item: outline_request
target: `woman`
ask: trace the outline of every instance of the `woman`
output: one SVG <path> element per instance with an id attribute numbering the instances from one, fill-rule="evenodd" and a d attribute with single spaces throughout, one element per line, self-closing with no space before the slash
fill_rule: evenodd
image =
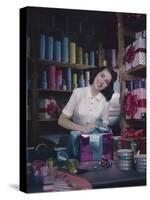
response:
<path id="1" fill-rule="evenodd" d="M 71 130 L 80 131 L 84 133 L 90 132 L 92 129 L 96 127 L 97 120 L 98 121 L 101 117 L 103 124 L 104 127 L 107 127 L 109 122 L 109 101 L 111 98 L 114 91 L 113 90 L 113 84 L 115 80 L 116 82 L 117 77 L 117 73 L 112 70 L 112 69 L 106 67 L 103 67 L 96 69 L 95 73 L 91 76 L 90 82 L 90 86 L 89 87 L 79 88 L 74 89 L 72 94 L 67 104 L 64 108 L 61 115 L 60 116 L 58 121 L 59 125 L 67 129 Z"/>

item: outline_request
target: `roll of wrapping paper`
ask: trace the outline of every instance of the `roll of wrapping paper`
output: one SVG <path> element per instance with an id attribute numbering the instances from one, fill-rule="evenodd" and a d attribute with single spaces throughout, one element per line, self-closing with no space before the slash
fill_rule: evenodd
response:
<path id="1" fill-rule="evenodd" d="M 55 90 L 56 88 L 56 67 L 53 65 L 49 67 L 48 70 L 48 78 L 49 76 L 48 85 L 49 89 Z"/>
<path id="2" fill-rule="evenodd" d="M 103 66 L 105 66 L 106 68 L 107 64 L 107 60 L 104 59 L 103 62 Z"/>
<path id="3" fill-rule="evenodd" d="M 46 36 L 44 34 L 40 34 L 40 39 L 39 44 L 40 42 L 39 47 L 39 58 L 41 59 L 45 59 L 45 55 L 46 43 Z"/>
<path id="4" fill-rule="evenodd" d="M 90 80 L 90 73 L 91 72 L 87 71 L 85 73 L 85 80 Z"/>
<path id="5" fill-rule="evenodd" d="M 82 47 L 77 47 L 76 50 L 77 48 L 76 59 L 76 63 L 79 64 L 83 64 L 83 51 Z"/>
<path id="6" fill-rule="evenodd" d="M 82 71 L 79 78 L 79 82 L 78 80 L 79 84 L 79 87 L 84 87 L 85 85 L 84 76 Z"/>
<path id="7" fill-rule="evenodd" d="M 63 63 L 66 63 L 64 64 L 68 63 L 69 57 L 68 59 L 69 48 L 68 44 L 69 46 L 69 41 L 68 37 L 64 37 L 62 43 L 62 59 Z"/>
<path id="8" fill-rule="evenodd" d="M 111 64 L 113 68 L 116 67 L 116 49 L 112 49 L 112 59 Z"/>
<path id="9" fill-rule="evenodd" d="M 95 54 L 93 50 L 91 51 L 90 52 L 90 65 L 93 65 L 94 67 L 95 63 Z"/>
<path id="10" fill-rule="evenodd" d="M 77 88 L 77 74 L 74 73 L 73 76 L 73 88 Z"/>
<path id="11" fill-rule="evenodd" d="M 41 84 L 42 89 L 47 89 L 48 85 L 47 84 L 47 71 L 45 69 L 42 73 L 42 77 Z"/>
<path id="12" fill-rule="evenodd" d="M 46 39 L 46 59 L 51 60 L 53 60 L 54 44 L 54 38 L 50 36 L 47 36 Z"/>
<path id="13" fill-rule="evenodd" d="M 85 65 L 89 65 L 89 57 L 88 52 L 85 52 L 84 55 L 84 63 Z"/>
<path id="14" fill-rule="evenodd" d="M 54 51 L 54 55 L 55 61 L 61 62 L 61 41 L 55 41 Z"/>
<path id="15" fill-rule="evenodd" d="M 70 66 L 69 69 L 68 67 L 66 73 L 67 71 L 67 81 L 66 82 L 68 91 L 69 90 L 73 89 L 72 88 L 71 82 L 72 82 L 71 70 Z"/>
<path id="16" fill-rule="evenodd" d="M 100 67 L 103 66 L 103 62 L 105 58 L 104 57 L 104 49 L 100 47 L 99 47 L 98 60 L 98 64 Z"/>
<path id="17" fill-rule="evenodd" d="M 69 45 L 69 63 L 71 64 L 75 64 L 76 62 L 76 43 L 74 42 L 70 42 Z"/>
<path id="18" fill-rule="evenodd" d="M 56 70 L 56 89 L 58 90 L 62 89 L 62 83 L 63 71 L 61 70 Z"/>

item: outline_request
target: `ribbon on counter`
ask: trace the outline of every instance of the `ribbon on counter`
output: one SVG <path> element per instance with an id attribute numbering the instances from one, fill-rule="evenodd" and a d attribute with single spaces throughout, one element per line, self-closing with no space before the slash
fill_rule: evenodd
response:
<path id="1" fill-rule="evenodd" d="M 129 49 L 128 49 L 124 57 L 124 61 L 130 63 L 132 63 L 133 59 L 134 60 L 136 53 L 137 53 L 141 52 L 146 53 L 146 49 L 142 48 L 139 48 L 135 50 L 135 45 L 134 47 L 132 43 Z"/>

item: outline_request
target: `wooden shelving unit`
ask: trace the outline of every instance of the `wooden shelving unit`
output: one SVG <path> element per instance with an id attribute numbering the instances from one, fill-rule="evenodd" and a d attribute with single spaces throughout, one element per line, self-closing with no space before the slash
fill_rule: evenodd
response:
<path id="1" fill-rule="evenodd" d="M 144 119 L 137 120 L 129 119 L 125 119 L 125 115 L 123 107 L 124 97 L 126 85 L 126 81 L 129 80 L 131 80 L 137 78 L 145 78 L 146 76 L 146 66 L 142 65 L 139 65 L 127 71 L 125 71 L 124 57 L 125 51 L 125 37 L 129 37 L 134 38 L 135 32 L 129 30 L 125 30 L 124 24 L 123 21 L 123 15 L 121 14 L 117 14 L 118 24 L 118 61 L 120 68 L 120 75 L 121 95 L 120 99 L 121 107 L 121 120 L 120 124 L 122 132 L 123 132 L 125 128 L 146 128 L 146 120 Z M 136 39 L 131 39 L 134 40 Z"/>

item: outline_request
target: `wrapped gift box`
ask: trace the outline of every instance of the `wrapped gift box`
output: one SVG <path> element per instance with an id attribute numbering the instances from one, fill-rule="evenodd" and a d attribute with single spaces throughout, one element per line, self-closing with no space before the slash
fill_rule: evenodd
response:
<path id="1" fill-rule="evenodd" d="M 137 32 L 135 34 L 135 38 L 136 40 L 140 38 L 140 37 L 146 39 L 146 31 L 144 29 L 143 31 Z"/>
<path id="2" fill-rule="evenodd" d="M 58 115 L 58 107 L 55 99 L 51 98 L 52 99 L 39 99 L 39 120 L 41 121 L 55 119 Z"/>
<path id="3" fill-rule="evenodd" d="M 112 159 L 112 133 L 93 133 L 91 134 L 81 134 L 80 137 L 80 153 L 79 151 L 80 157 L 80 161 L 83 162 L 89 161 L 100 160 L 102 157 L 103 156 L 108 159 Z"/>
<path id="4" fill-rule="evenodd" d="M 146 80 L 144 79 L 136 79 L 132 80 L 126 81 L 126 88 L 128 92 L 125 96 L 124 101 L 124 108 L 126 119 L 145 119 L 146 115 Z"/>
<path id="5" fill-rule="evenodd" d="M 140 37 L 139 38 L 126 48 L 126 53 L 124 58 L 125 62 L 126 71 L 130 70 L 130 69 L 135 67 L 139 65 L 144 65 L 145 67 L 146 63 L 146 40 L 144 38 Z"/>
<path id="6" fill-rule="evenodd" d="M 79 161 L 88 160 L 100 160 L 103 155 L 108 159 L 111 159 L 112 157 L 112 131 L 109 127 L 108 129 L 101 127 L 99 127 L 94 129 L 89 133 L 87 133 L 85 134 L 79 131 L 71 131 L 70 134 L 70 138 L 69 136 L 67 151 L 70 158 L 76 158 L 81 160 Z M 99 124 L 101 123 L 99 122 L 98 122 Z"/>

